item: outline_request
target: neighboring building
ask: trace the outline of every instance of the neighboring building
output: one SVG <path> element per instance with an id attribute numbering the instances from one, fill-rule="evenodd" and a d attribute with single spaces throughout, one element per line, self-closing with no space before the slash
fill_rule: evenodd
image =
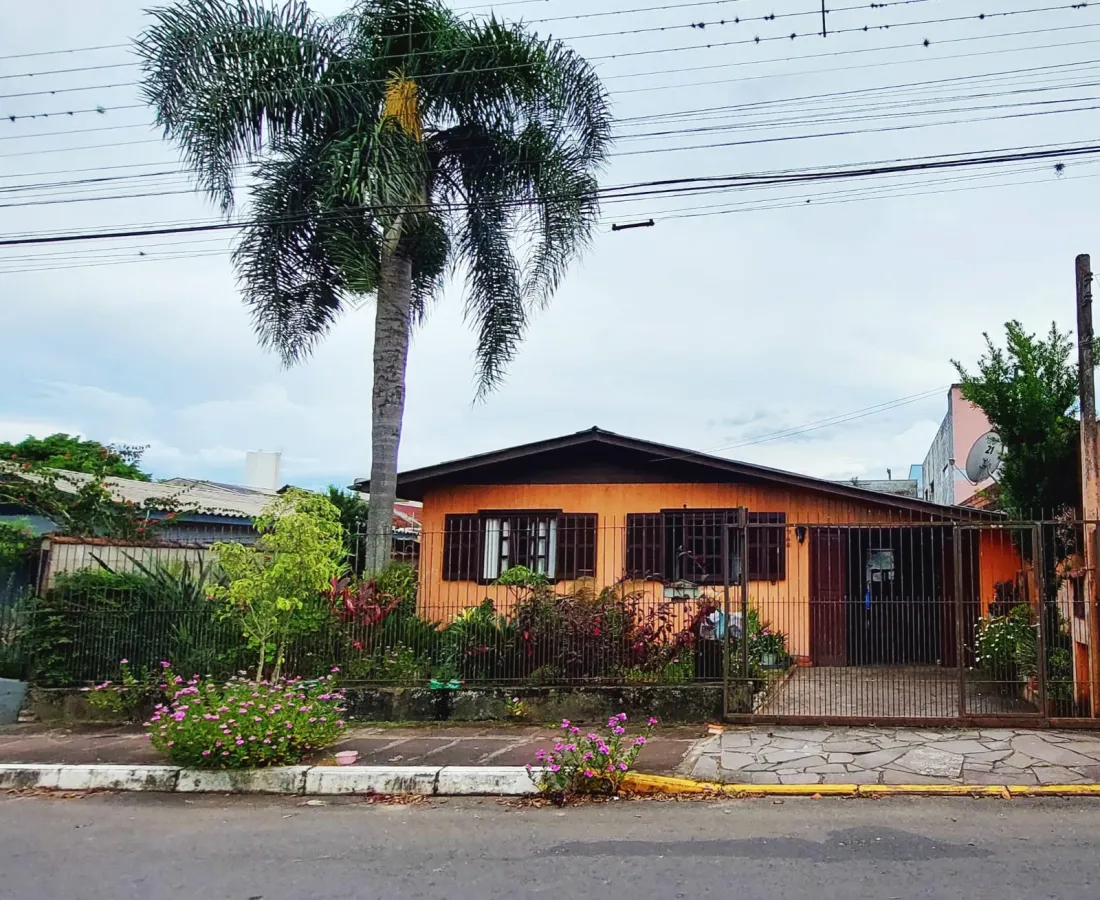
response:
<path id="1" fill-rule="evenodd" d="M 722 606 L 728 588 L 735 609 L 740 609 L 742 571 L 747 585 L 747 603 L 785 637 L 790 653 L 819 665 L 876 664 L 956 664 L 956 614 L 964 610 L 963 636 L 972 636 L 978 616 L 989 606 L 996 582 L 1018 576 L 1019 559 L 984 553 L 985 532 L 963 532 L 962 603 L 955 603 L 954 521 L 989 519 L 982 513 L 957 511 L 917 499 L 771 469 L 592 429 L 587 431 L 400 473 L 396 485 L 401 496 L 422 502 L 419 613 L 443 622 L 488 598 L 504 613 L 523 596 L 523 591 L 495 583 L 502 573 L 519 564 L 545 576 L 559 592 L 586 586 L 619 592 L 660 627 L 683 628 L 703 598 Z"/>
<path id="2" fill-rule="evenodd" d="M 912 479 L 887 479 L 883 480 L 865 479 L 855 477 L 839 483 L 844 483 L 867 490 L 888 494 L 895 496 L 919 499 L 919 482 Z"/>
<path id="3" fill-rule="evenodd" d="M 994 483 L 989 479 L 974 485 L 966 478 L 965 469 L 967 457 L 976 442 L 992 428 L 983 410 L 962 398 L 960 385 L 955 384 L 948 391 L 948 410 L 922 465 L 921 499 L 945 505 L 964 505 L 974 494 Z"/>

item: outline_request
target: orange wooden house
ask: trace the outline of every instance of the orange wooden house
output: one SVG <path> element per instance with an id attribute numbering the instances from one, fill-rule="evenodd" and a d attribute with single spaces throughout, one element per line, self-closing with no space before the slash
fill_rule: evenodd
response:
<path id="1" fill-rule="evenodd" d="M 786 638 L 788 651 L 805 663 L 828 666 L 910 664 L 954 665 L 970 651 L 976 619 L 987 611 L 999 583 L 1020 581 L 1023 567 L 1010 534 L 995 514 L 939 505 L 627 437 L 596 429 L 403 472 L 398 477 L 398 496 L 422 502 L 419 603 L 421 615 L 444 621 L 489 596 L 502 613 L 514 602 L 512 590 L 495 582 L 502 573 L 519 564 L 545 575 L 563 593 L 583 578 L 600 587 L 616 585 L 652 603 L 666 603 L 687 613 L 701 597 L 723 599 L 732 590 L 731 608 L 738 609 L 744 584 L 750 605 Z M 354 484 L 355 490 L 370 490 L 366 481 Z"/>

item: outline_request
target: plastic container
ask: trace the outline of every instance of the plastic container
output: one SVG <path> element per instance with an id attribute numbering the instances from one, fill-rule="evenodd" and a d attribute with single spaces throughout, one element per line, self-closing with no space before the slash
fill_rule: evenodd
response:
<path id="1" fill-rule="evenodd" d="M 27 689 L 27 682 L 13 679 L 0 678 L 0 725 L 17 724 L 19 714 Z"/>

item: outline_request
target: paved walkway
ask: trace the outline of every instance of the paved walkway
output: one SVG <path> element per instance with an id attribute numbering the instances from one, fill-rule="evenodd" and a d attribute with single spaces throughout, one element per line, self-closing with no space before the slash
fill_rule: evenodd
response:
<path id="1" fill-rule="evenodd" d="M 680 774 L 706 780 L 760 784 L 914 784 L 931 783 L 1031 785 L 1100 782 L 1100 733 L 1064 731 L 1030 731 L 1006 729 L 945 730 L 919 730 L 895 728 L 773 728 L 726 729 L 724 733 L 699 740 L 680 768 Z"/>
<path id="2" fill-rule="evenodd" d="M 537 749 L 550 747 L 562 736 L 559 730 L 526 726 L 430 726 L 416 727 L 363 727 L 354 729 L 330 751 L 358 749 L 360 765 L 483 765 L 504 766 L 534 763 Z M 150 746 L 143 733 L 133 728 L 85 728 L 61 729 L 36 726 L 0 726 L 0 763 L 93 763 L 152 764 L 164 762 L 164 758 Z M 701 727 L 671 727 L 656 729 L 639 761 L 639 770 L 652 774 L 671 774 L 681 765 L 686 755 L 706 730 Z"/>
<path id="3" fill-rule="evenodd" d="M 959 714 L 959 684 L 956 669 L 933 666 L 868 666 L 864 667 L 799 667 L 770 689 L 765 704 L 758 712 L 762 714 L 784 716 L 934 718 L 953 718 Z M 1036 713 L 1035 708 L 1019 699 L 999 693 L 992 685 L 976 681 L 968 675 L 964 682 L 967 713 L 975 715 L 1021 714 Z"/>
<path id="4" fill-rule="evenodd" d="M 910 784 L 933 783 L 1033 785 L 1042 784 L 1100 783 L 1100 733 L 1001 729 L 803 728 L 727 728 L 719 735 L 706 735 L 700 726 L 657 729 L 639 759 L 638 770 L 653 774 L 680 774 L 706 780 L 761 784 Z M 534 761 L 536 749 L 552 746 L 561 731 L 537 727 L 443 725 L 416 727 L 364 727 L 355 729 L 333 750 L 358 749 L 362 765 L 521 765 Z M 0 763 L 87 763 L 148 764 L 164 761 L 137 729 L 60 729 L 37 726 L 0 727 Z"/>

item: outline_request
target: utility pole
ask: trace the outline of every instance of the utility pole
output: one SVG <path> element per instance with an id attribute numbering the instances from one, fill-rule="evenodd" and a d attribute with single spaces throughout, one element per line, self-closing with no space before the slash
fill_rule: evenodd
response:
<path id="1" fill-rule="evenodd" d="M 1075 269 L 1076 279 L 1077 333 L 1079 360 L 1081 484 L 1085 574 L 1083 586 L 1086 598 L 1089 658 L 1089 695 L 1091 716 L 1100 716 L 1100 607 L 1097 595 L 1097 561 L 1099 556 L 1097 522 L 1100 517 L 1100 473 L 1098 469 L 1097 421 L 1096 417 L 1094 335 L 1092 311 L 1092 274 L 1089 254 L 1076 256 Z"/>

